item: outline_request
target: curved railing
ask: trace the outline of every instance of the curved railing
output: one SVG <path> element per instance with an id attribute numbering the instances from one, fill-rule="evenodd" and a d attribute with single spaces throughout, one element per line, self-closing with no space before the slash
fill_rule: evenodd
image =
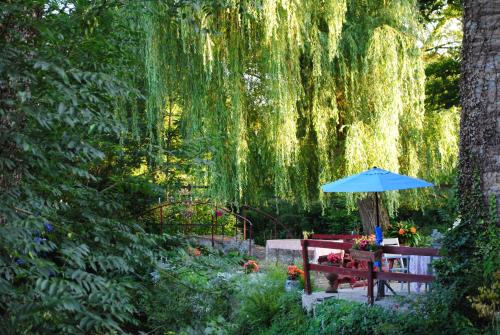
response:
<path id="1" fill-rule="evenodd" d="M 248 251 L 250 256 L 252 252 L 253 224 L 248 218 L 237 213 L 230 209 L 213 204 L 208 200 L 204 201 L 175 201 L 157 204 L 158 205 L 147 210 L 148 213 L 159 209 L 160 223 L 160 233 L 163 233 L 164 223 L 164 208 L 175 205 L 183 204 L 191 206 L 209 205 L 213 207 L 216 214 L 218 210 L 220 210 L 242 221 L 243 221 L 243 240 L 247 240 L 247 231 L 248 229 L 249 245 Z M 191 223 L 187 224 L 183 223 L 168 223 L 169 226 L 180 226 L 188 228 L 194 226 L 203 227 L 207 227 L 211 229 L 211 239 L 212 247 L 215 246 L 215 234 L 219 224 L 217 215 L 211 214 L 211 224 L 201 224 Z M 225 232 L 224 225 L 221 223 L 222 241 L 224 241 Z"/>
<path id="2" fill-rule="evenodd" d="M 161 203 L 156 206 L 149 209 L 145 212 L 152 212 L 156 210 L 159 210 L 160 216 L 160 233 L 163 233 L 164 217 L 164 213 L 163 208 L 172 206 L 177 205 L 183 204 L 191 206 L 209 205 L 209 201 L 171 201 L 169 202 Z M 176 223 L 172 223 L 168 225 L 175 226 L 205 226 L 207 225 L 199 224 L 190 224 Z"/>
<path id="3" fill-rule="evenodd" d="M 273 222 L 274 226 L 274 239 L 278 238 L 277 237 L 277 227 L 280 226 L 286 233 L 286 237 L 289 238 L 293 238 L 293 233 L 276 217 L 258 208 L 257 208 L 246 204 L 242 206 L 242 209 L 248 209 L 252 211 L 254 211 L 268 218 Z"/>

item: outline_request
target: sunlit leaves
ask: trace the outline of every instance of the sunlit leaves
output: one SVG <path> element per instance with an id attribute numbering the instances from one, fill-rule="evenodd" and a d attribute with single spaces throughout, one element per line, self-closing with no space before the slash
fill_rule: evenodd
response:
<path id="1" fill-rule="evenodd" d="M 209 1 L 176 3 L 171 1 L 149 3 L 142 22 L 146 32 L 146 59 L 149 90 L 148 111 L 151 132 L 166 113 L 166 100 L 174 95 L 182 111 L 185 138 L 191 140 L 209 139 L 205 148 L 214 165 L 208 166 L 210 194 L 214 199 L 235 202 L 245 201 L 262 202 L 273 196 L 292 199 L 306 206 L 319 195 L 319 184 L 377 165 L 387 169 L 412 175 L 426 174 L 423 167 L 424 77 L 422 55 L 417 43 L 423 29 L 418 22 L 418 12 L 415 2 L 359 1 L 227 1 L 223 8 Z M 155 143 L 162 144 L 161 133 L 155 132 Z"/>

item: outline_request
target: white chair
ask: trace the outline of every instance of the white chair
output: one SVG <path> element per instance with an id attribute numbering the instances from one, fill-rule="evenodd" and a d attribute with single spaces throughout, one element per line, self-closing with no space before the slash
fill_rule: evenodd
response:
<path id="1" fill-rule="evenodd" d="M 397 272 L 408 273 L 408 257 L 406 257 L 400 254 L 392 254 L 384 253 L 382 257 L 387 263 L 389 259 L 397 260 L 400 266 L 396 267 L 392 267 L 390 271 L 393 272 Z M 399 242 L 398 238 L 384 238 L 382 242 L 383 247 L 384 246 L 399 246 Z M 408 292 L 410 292 L 410 284 L 408 281 Z M 403 260 L 405 258 L 407 259 L 407 263 L 406 266 Z M 401 290 L 403 290 L 403 282 L 401 282 Z"/>

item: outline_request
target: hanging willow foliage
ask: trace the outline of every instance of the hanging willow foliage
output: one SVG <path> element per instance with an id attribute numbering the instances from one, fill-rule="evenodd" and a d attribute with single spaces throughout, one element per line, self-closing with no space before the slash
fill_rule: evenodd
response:
<path id="1" fill-rule="evenodd" d="M 456 152 L 452 139 L 441 136 L 442 141 L 425 149 L 424 114 L 424 75 L 421 53 L 418 47 L 419 27 L 416 18 L 416 7 L 414 1 L 368 0 L 258 0 L 192 1 L 164 0 L 145 2 L 146 64 L 149 93 L 147 112 L 153 144 L 162 146 L 161 128 L 165 116 L 167 100 L 173 96 L 183 111 L 182 122 L 185 137 L 190 140 L 207 139 L 208 158 L 213 162 L 209 169 L 210 194 L 214 199 L 237 203 L 242 201 L 259 202 L 274 196 L 296 200 L 306 206 L 311 200 L 321 197 L 318 185 L 375 166 L 412 175 L 433 176 Z M 393 208 L 397 200 L 393 194 L 388 201 Z M 428 150 L 446 152 L 439 155 L 428 155 Z M 433 164 L 432 170 L 426 168 L 427 161 Z"/>

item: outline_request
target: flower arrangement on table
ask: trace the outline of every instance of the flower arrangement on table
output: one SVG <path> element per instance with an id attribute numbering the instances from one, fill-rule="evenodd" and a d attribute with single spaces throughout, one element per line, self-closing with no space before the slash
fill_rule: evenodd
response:
<path id="1" fill-rule="evenodd" d="M 381 248 L 377 245 L 375 240 L 375 236 L 376 235 L 372 234 L 368 236 L 363 236 L 359 238 L 355 239 L 353 245 L 351 249 L 357 250 L 368 251 L 375 251 Z"/>
<path id="2" fill-rule="evenodd" d="M 333 253 L 328 254 L 326 258 L 328 265 L 338 265 L 342 264 L 342 258 L 340 254 L 331 252 Z"/>
<path id="3" fill-rule="evenodd" d="M 419 246 L 422 239 L 421 235 L 417 231 L 416 226 L 412 222 L 402 221 L 394 225 L 389 225 L 387 233 L 388 237 L 397 237 L 401 245 L 405 245 L 413 247 Z"/>
<path id="4" fill-rule="evenodd" d="M 382 252 L 382 247 L 376 244 L 375 235 L 372 235 L 367 236 L 363 236 L 357 239 L 355 239 L 350 251 L 351 257 L 354 259 L 366 261 L 372 261 L 380 260 Z"/>
<path id="5" fill-rule="evenodd" d="M 243 264 L 243 267 L 246 273 L 258 272 L 260 267 L 259 266 L 256 261 L 252 260 L 249 260 Z"/>
<path id="6" fill-rule="evenodd" d="M 302 277 L 304 276 L 304 271 L 299 268 L 295 265 L 289 265 L 287 269 L 288 279 L 289 280 L 294 280 L 298 279 L 299 276 Z"/>
<path id="7" fill-rule="evenodd" d="M 318 257 L 318 264 L 320 264 L 332 266 L 342 266 L 346 261 L 347 263 L 348 259 L 343 259 L 341 254 L 339 253 L 334 253 L 332 252 L 327 255 L 323 255 Z"/>

